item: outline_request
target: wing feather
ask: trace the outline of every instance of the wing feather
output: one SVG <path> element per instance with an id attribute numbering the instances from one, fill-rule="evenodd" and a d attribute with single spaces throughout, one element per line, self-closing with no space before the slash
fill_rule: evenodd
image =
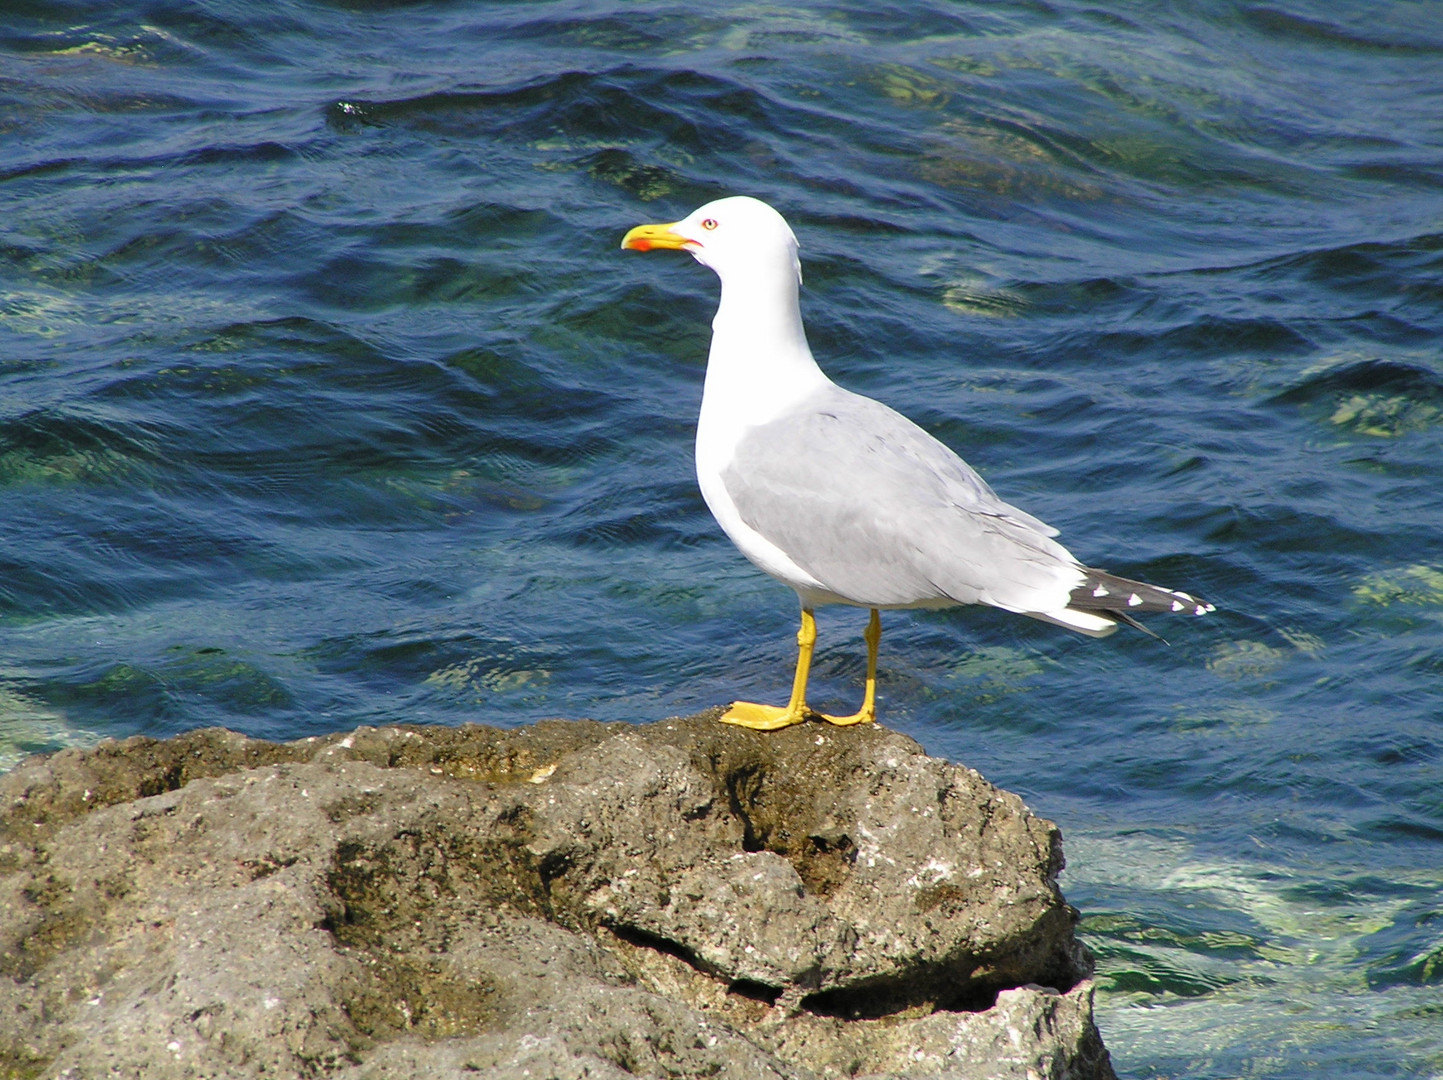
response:
<path id="1" fill-rule="evenodd" d="M 721 478 L 743 521 L 841 598 L 869 606 L 907 606 L 931 602 L 987 603 L 1021 613 L 1063 609 L 1083 576 L 1076 560 L 1052 538 L 1057 531 L 1000 499 L 985 481 L 951 450 L 902 415 L 877 402 L 832 385 L 817 392 L 783 418 L 751 429 L 742 436 Z"/>

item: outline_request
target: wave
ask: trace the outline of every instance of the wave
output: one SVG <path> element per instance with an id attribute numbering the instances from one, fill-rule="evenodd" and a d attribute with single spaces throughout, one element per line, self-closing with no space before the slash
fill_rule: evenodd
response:
<path id="1" fill-rule="evenodd" d="M 1374 359 L 1343 363 L 1308 375 L 1295 385 L 1271 397 L 1271 403 L 1300 405 L 1332 400 L 1343 394 L 1385 394 L 1401 396 L 1420 402 L 1443 403 L 1443 373 L 1421 365 L 1390 359 Z"/>

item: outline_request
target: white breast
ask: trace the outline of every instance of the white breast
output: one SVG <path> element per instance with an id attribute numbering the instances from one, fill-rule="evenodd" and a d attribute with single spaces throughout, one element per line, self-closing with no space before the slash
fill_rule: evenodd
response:
<path id="1" fill-rule="evenodd" d="M 768 371 L 761 385 L 739 364 L 717 364 L 714 357 L 708 367 L 695 445 L 696 469 L 699 486 L 710 511 L 737 548 L 763 571 L 794 588 L 823 599 L 826 589 L 777 547 L 743 521 L 721 478 L 734 457 L 737 445 L 747 430 L 775 419 L 816 389 L 819 381 L 827 381 L 815 364 L 779 365 Z"/>

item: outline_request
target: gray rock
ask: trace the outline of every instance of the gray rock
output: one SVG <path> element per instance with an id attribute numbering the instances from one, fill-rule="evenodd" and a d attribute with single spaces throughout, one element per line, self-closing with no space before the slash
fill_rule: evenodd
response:
<path id="1" fill-rule="evenodd" d="M 1058 830 L 970 770 L 928 757 L 910 739 L 876 726 L 843 730 L 809 724 L 764 736 L 718 724 L 712 715 L 645 725 L 550 722 L 523 729 L 384 728 L 276 745 L 213 729 L 162 741 L 136 738 L 28 762 L 0 783 L 0 1075 L 62 1077 L 482 1077 L 1107 1078 L 1114 1075 L 1092 1021 L 1090 967 L 1055 879 L 1063 864 Z"/>

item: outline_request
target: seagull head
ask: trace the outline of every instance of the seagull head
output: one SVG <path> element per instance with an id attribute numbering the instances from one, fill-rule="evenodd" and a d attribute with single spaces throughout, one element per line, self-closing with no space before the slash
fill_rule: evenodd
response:
<path id="1" fill-rule="evenodd" d="M 667 224 L 640 225 L 630 230 L 621 241 L 622 249 L 645 251 L 657 249 L 687 251 L 699 262 L 715 271 L 724 283 L 756 276 L 768 277 L 781 271 L 801 282 L 797 240 L 784 218 L 768 204 L 748 196 L 732 196 L 707 203 L 682 220 Z"/>

